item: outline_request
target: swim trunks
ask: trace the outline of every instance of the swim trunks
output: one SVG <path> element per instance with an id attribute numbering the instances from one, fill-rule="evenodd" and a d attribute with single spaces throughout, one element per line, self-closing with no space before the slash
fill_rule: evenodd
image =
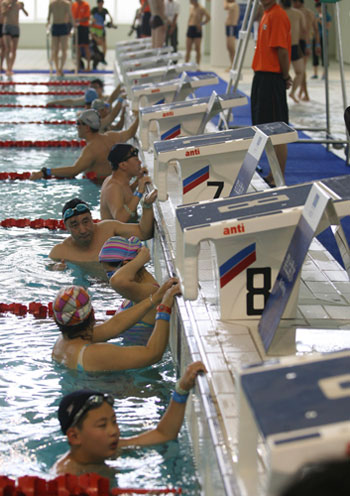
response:
<path id="1" fill-rule="evenodd" d="M 301 50 L 303 55 L 306 55 L 306 41 L 302 39 L 300 39 L 299 42 Z"/>
<path id="2" fill-rule="evenodd" d="M 161 17 L 157 15 L 153 16 L 151 16 L 150 21 L 150 23 L 151 29 L 155 29 L 163 25 L 164 25 L 164 23 Z"/>
<path id="3" fill-rule="evenodd" d="M 198 27 L 196 26 L 188 26 L 188 28 L 186 36 L 189 38 L 193 39 L 197 38 L 201 38 L 202 36 L 202 32 L 196 28 Z"/>
<path id="4" fill-rule="evenodd" d="M 87 26 L 83 26 L 79 25 L 77 29 L 78 37 L 78 45 L 89 45 L 89 27 Z"/>
<path id="5" fill-rule="evenodd" d="M 105 38 L 106 36 L 105 29 L 102 27 L 90 27 L 90 33 L 98 37 L 99 38 Z"/>
<path id="6" fill-rule="evenodd" d="M 19 26 L 7 24 L 6 23 L 3 27 L 3 35 L 8 35 L 12 37 L 13 38 L 18 38 L 20 34 Z"/>
<path id="7" fill-rule="evenodd" d="M 0 39 L 3 35 L 3 24 L 0 24 Z"/>
<path id="8" fill-rule="evenodd" d="M 226 25 L 226 35 L 227 37 L 231 37 L 236 36 L 236 26 L 232 25 Z"/>
<path id="9" fill-rule="evenodd" d="M 68 35 L 70 31 L 68 31 L 68 24 L 66 23 L 62 23 L 58 24 L 53 24 L 51 30 L 51 31 L 52 36 L 58 36 L 56 37 L 62 36 L 66 36 Z"/>
<path id="10" fill-rule="evenodd" d="M 297 45 L 292 45 L 291 50 L 291 60 L 294 61 L 298 60 L 303 57 L 302 51 L 300 45 L 301 44 L 295 44 Z"/>

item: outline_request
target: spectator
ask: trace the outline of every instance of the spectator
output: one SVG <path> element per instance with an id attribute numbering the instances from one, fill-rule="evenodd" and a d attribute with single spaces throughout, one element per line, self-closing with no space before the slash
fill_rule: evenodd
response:
<path id="1" fill-rule="evenodd" d="M 74 20 L 77 27 L 77 68 L 79 71 L 81 58 L 82 54 L 84 49 L 84 54 L 87 60 L 87 72 L 90 72 L 90 61 L 89 32 L 90 11 L 90 7 L 89 3 L 83 0 L 76 0 L 72 5 L 72 12 Z"/>
<path id="2" fill-rule="evenodd" d="M 174 0 L 166 0 L 165 7 L 165 15 L 167 19 L 166 36 L 166 46 L 172 45 L 174 52 L 177 52 L 178 40 L 178 32 L 177 21 L 180 9 L 179 1 Z"/>

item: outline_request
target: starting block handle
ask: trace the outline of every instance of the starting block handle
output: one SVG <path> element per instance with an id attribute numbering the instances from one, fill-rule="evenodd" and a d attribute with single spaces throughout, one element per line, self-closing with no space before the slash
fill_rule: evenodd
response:
<path id="1" fill-rule="evenodd" d="M 198 129 L 197 134 L 204 134 L 206 125 L 212 117 L 216 115 L 218 113 L 223 111 L 222 107 L 217 94 L 214 90 L 211 95 L 207 105 L 207 109 L 203 117 Z"/>

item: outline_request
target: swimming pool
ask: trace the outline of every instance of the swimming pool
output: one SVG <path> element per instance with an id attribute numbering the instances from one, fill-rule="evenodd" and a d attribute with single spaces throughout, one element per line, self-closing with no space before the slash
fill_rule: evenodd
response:
<path id="1" fill-rule="evenodd" d="M 51 362 L 51 349 L 59 333 L 52 320 L 36 320 L 30 315 L 21 318 L 10 314 L 0 314 L 0 338 L 1 360 L 0 385 L 0 422 L 2 429 L 0 444 L 0 472 L 13 478 L 27 474 L 48 477 L 49 469 L 59 455 L 67 451 L 67 444 L 59 429 L 56 412 L 61 395 L 78 388 L 88 387 L 111 393 L 116 397 L 116 410 L 122 434 L 129 435 L 153 426 L 164 412 L 175 380 L 175 372 L 170 352 L 166 353 L 160 364 L 138 371 L 98 374 L 79 374 Z M 120 301 L 106 283 L 99 281 L 81 266 L 70 265 L 66 272 L 54 272 L 48 269 L 49 261 L 47 255 L 52 246 L 66 237 L 63 232 L 53 232 L 43 229 L 1 229 L 2 261 L 0 275 L 0 301 L 5 303 L 16 302 L 27 304 L 32 301 L 38 301 L 45 304 L 52 301 L 58 289 L 64 285 L 79 284 L 89 287 L 98 320 L 105 317 L 105 310 L 117 308 Z M 192 457 L 188 433 L 185 427 L 180 433 L 179 442 L 172 442 L 160 447 L 128 450 L 118 459 L 109 463 L 115 472 L 114 482 L 120 486 L 147 487 L 181 486 L 185 494 L 198 495 L 200 490 Z M 4 181 L 0 190 L 1 218 L 60 218 L 61 207 L 70 198 L 79 196 L 91 205 L 93 217 L 98 218 L 99 191 L 95 184 L 83 179 L 41 181 Z M 29 171 L 47 167 L 72 164 L 79 154 L 79 149 L 47 149 L 2 149 L 1 171 Z M 16 109 L 15 117 L 3 117 L 9 110 L 1 109 L 0 120 L 41 120 L 37 113 L 40 109 L 31 109 L 29 118 Z M 61 128 L 61 137 L 67 138 L 62 126 L 42 126 L 45 134 L 42 139 L 54 139 Z M 22 139 L 21 126 L 8 126 L 8 134 L 1 134 L 0 139 Z M 38 125 L 23 125 L 23 129 L 30 128 L 37 140 Z M 59 120 L 61 109 L 44 110 Z M 34 139 L 28 135 L 23 138 Z"/>

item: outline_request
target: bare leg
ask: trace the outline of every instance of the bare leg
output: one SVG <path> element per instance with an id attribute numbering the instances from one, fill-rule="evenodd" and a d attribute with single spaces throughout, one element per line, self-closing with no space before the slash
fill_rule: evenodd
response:
<path id="1" fill-rule="evenodd" d="M 299 98 L 304 101 L 310 101 L 310 100 L 307 87 L 306 72 L 307 62 L 309 57 L 307 54 L 304 58 L 304 69 L 303 78 L 300 89 L 299 94 Z"/>
<path id="2" fill-rule="evenodd" d="M 16 54 L 19 38 L 14 38 L 6 34 L 5 38 L 7 46 L 6 55 L 7 69 L 6 74 L 8 75 L 12 75 L 13 73 L 13 68 L 16 57 Z"/>
<path id="3" fill-rule="evenodd" d="M 54 63 L 56 71 L 56 73 L 58 76 L 60 71 L 59 68 L 59 61 L 58 57 L 59 53 L 59 38 L 61 37 L 56 36 L 52 36 L 52 42 L 51 57 Z"/>
<path id="4" fill-rule="evenodd" d="M 194 41 L 195 48 L 196 54 L 196 62 L 198 66 L 199 67 L 201 59 L 201 38 L 195 38 Z"/>
<path id="5" fill-rule="evenodd" d="M 5 44 L 4 37 L 0 37 L 0 72 L 3 72 L 4 69 L 3 64 L 4 66 L 5 54 Z"/>
<path id="6" fill-rule="evenodd" d="M 189 62 L 190 61 L 190 57 L 192 48 L 193 40 L 192 38 L 186 37 L 186 51 L 185 62 Z"/>
<path id="7" fill-rule="evenodd" d="M 289 95 L 296 103 L 298 103 L 298 99 L 296 98 L 295 93 L 298 87 L 301 85 L 303 77 L 304 71 L 304 64 L 303 57 L 299 59 L 292 62 L 292 63 L 295 74 L 295 77 L 294 77 L 291 91 Z"/>
<path id="8" fill-rule="evenodd" d="M 61 59 L 60 61 L 59 72 L 62 77 L 64 75 L 63 71 L 67 56 L 68 40 L 68 35 L 66 36 L 60 36 Z"/>
<path id="9" fill-rule="evenodd" d="M 228 36 L 227 38 L 226 36 L 226 41 L 227 49 L 229 53 L 230 63 L 230 67 L 227 69 L 230 70 L 233 64 L 233 62 L 235 54 L 235 37 L 233 36 Z"/>
<path id="10" fill-rule="evenodd" d="M 90 72 L 91 68 L 90 64 L 91 58 L 90 50 L 89 45 L 84 45 L 85 52 L 87 60 L 87 72 Z"/>
<path id="11" fill-rule="evenodd" d="M 160 48 L 164 45 L 166 32 L 165 27 L 165 25 L 162 25 L 152 30 L 152 40 L 154 40 L 154 48 Z M 154 33 L 154 38 L 153 36 Z"/>

